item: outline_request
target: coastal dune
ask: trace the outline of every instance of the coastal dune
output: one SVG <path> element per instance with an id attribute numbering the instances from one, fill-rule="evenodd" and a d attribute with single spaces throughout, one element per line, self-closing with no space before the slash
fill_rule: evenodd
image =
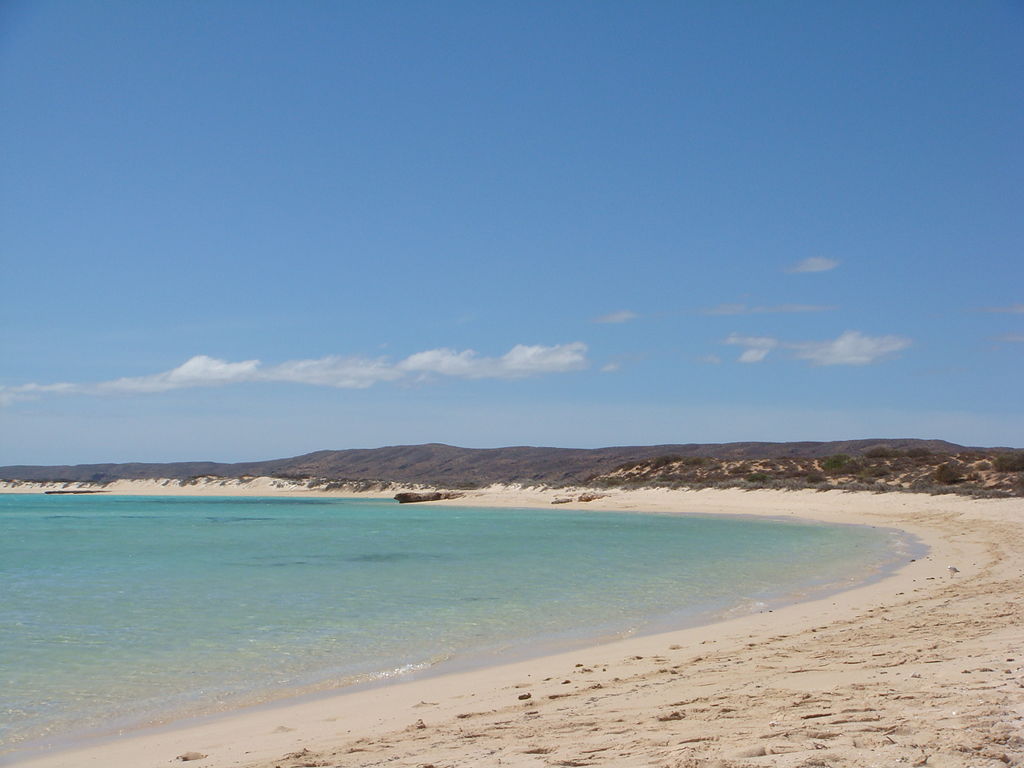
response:
<path id="1" fill-rule="evenodd" d="M 900 528 L 918 537 L 930 550 L 884 578 L 824 597 L 704 626 L 621 640 L 564 653 L 479 669 L 447 672 L 373 688 L 259 707 L 192 722 L 124 734 L 108 740 L 19 759 L 17 764 L 37 768 L 88 766 L 140 768 L 182 764 L 219 768 L 292 768 L 298 766 L 639 766 L 744 768 L 748 766 L 999 766 L 1024 764 L 1024 501 L 950 496 L 797 491 L 673 490 L 604 491 L 587 497 L 582 489 L 539 490 L 504 486 L 469 492 L 445 505 L 543 507 L 558 499 L 566 507 L 672 514 L 684 513 L 761 515 Z M 145 493 L 159 492 L 158 481 L 146 481 Z M 291 491 L 260 487 L 259 493 Z"/>

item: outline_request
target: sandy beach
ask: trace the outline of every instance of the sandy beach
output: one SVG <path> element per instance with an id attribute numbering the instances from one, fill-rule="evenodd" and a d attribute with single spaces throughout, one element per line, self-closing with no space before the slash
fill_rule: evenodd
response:
<path id="1" fill-rule="evenodd" d="M 15 764 L 38 768 L 89 766 L 145 768 L 183 763 L 212 768 L 260 768 L 308 766 L 689 766 L 999 766 L 1024 764 L 1024 500 L 976 500 L 949 495 L 707 490 L 697 491 L 610 491 L 590 502 L 571 501 L 563 507 L 644 512 L 764 515 L 898 528 L 916 535 L 930 551 L 885 579 L 830 596 L 700 627 L 618 641 L 561 654 L 480 669 L 430 676 L 382 687 L 250 709 L 210 719 L 128 734 L 71 751 L 44 754 Z M 583 489 L 553 491 L 502 487 L 469 492 L 446 505 L 548 507 L 555 498 L 579 497 Z M 185 489 L 155 481 L 124 481 L 109 492 L 324 495 L 258 480 L 245 489 L 207 484 Z"/>

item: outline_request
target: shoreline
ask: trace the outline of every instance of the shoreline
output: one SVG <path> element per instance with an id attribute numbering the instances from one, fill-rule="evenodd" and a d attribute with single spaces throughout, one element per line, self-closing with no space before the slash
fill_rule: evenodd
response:
<path id="1" fill-rule="evenodd" d="M 209 755 L 194 764 L 201 766 L 261 768 L 307 764 L 367 765 L 398 758 L 401 764 L 490 765 L 499 754 L 508 765 L 543 765 L 562 755 L 591 755 L 584 764 L 633 764 L 658 758 L 737 760 L 739 751 L 808 756 L 800 744 L 819 743 L 848 757 L 882 749 L 893 755 L 920 755 L 895 736 L 900 724 L 876 745 L 861 726 L 885 719 L 880 715 L 846 728 L 835 720 L 841 708 L 804 720 L 787 717 L 794 696 L 832 697 L 845 690 L 848 700 L 865 698 L 865 690 L 885 682 L 884 702 L 892 708 L 895 689 L 920 706 L 922 680 L 941 678 L 940 689 L 923 696 L 937 704 L 946 688 L 964 687 L 964 653 L 926 661 L 924 654 L 941 655 L 936 639 L 955 646 L 959 638 L 945 626 L 921 624 L 919 614 L 964 613 L 959 622 L 986 629 L 985 676 L 1001 675 L 986 697 L 1006 696 L 1023 686 L 1020 640 L 1020 610 L 991 610 L 1001 598 L 1020 608 L 1021 541 L 1024 503 L 1016 499 L 995 500 L 803 491 L 603 491 L 601 498 L 560 507 L 673 514 L 683 512 L 788 517 L 899 528 L 917 536 L 931 550 L 928 557 L 906 564 L 879 581 L 773 610 L 696 627 L 633 637 L 541 657 L 461 671 L 439 673 L 361 690 L 318 694 L 314 700 L 288 700 L 216 716 L 213 720 L 173 724 L 72 750 L 20 757 L 8 764 L 52 768 L 63 765 L 157 766 L 189 753 Z M 464 497 L 439 502 L 447 506 L 546 507 L 569 492 L 505 487 L 465 492 Z M 835 656 L 821 660 L 818 639 L 850 633 L 851 628 L 869 629 L 863 661 L 851 660 L 851 645 L 828 649 Z M 998 727 L 1022 730 L 1024 708 L 996 703 Z M 391 492 L 310 494 L 314 496 L 389 497 Z M 631 723 L 633 744 L 608 733 Z M 973 726 L 991 728 L 993 705 L 989 705 Z M 158 494 L 154 481 L 133 482 L 138 493 Z M 895 635 L 884 625 L 899 620 L 910 631 Z M 961 724 L 945 739 L 961 739 L 972 731 Z M 219 485 L 202 495 L 240 495 Z M 270 494 L 265 487 L 246 495 L 296 495 L 286 489 Z M 950 758 L 985 762 L 951 748 Z M 883 663 L 893 656 L 903 656 L 892 672 Z M 953 562 L 962 570 L 954 578 L 945 569 Z M 740 706 L 710 705 L 733 697 Z M 968 588 L 976 599 L 957 605 Z M 579 744 L 604 740 L 585 753 Z M 535 752 L 523 739 L 544 742 Z M 825 740 L 826 725 L 840 729 Z M 1024 753 L 1024 739 L 1013 749 Z"/>
<path id="2" fill-rule="evenodd" d="M 226 478 L 202 478 L 196 481 L 184 481 L 163 478 L 134 480 L 129 479 L 100 483 L 69 481 L 49 481 L 45 482 L 0 480 L 0 494 L 43 494 L 48 492 L 75 493 L 103 493 L 111 495 L 234 496 L 277 496 L 311 498 L 392 498 L 396 492 L 411 487 L 406 485 L 386 484 L 374 490 L 356 490 L 355 486 L 328 490 L 311 489 L 305 482 L 269 477 L 255 477 L 246 479 Z"/>
<path id="3" fill-rule="evenodd" d="M 756 613 L 770 612 L 791 604 L 825 597 L 880 580 L 912 556 L 923 557 L 924 544 L 896 529 L 880 529 L 890 535 L 887 556 L 859 573 L 833 577 L 809 576 L 800 585 L 773 586 L 732 604 L 698 610 L 673 608 L 646 615 L 633 623 L 599 627 L 550 629 L 527 637 L 512 637 L 488 642 L 453 656 L 426 658 L 397 667 L 337 680 L 332 683 L 316 682 L 284 688 L 270 687 L 263 693 L 241 697 L 216 709 L 198 703 L 190 710 L 182 708 L 134 718 L 130 716 L 56 737 L 38 737 L 7 746 L 8 753 L 0 751 L 0 765 L 9 755 L 24 760 L 24 755 L 66 751 L 110 741 L 117 734 L 147 732 L 220 718 L 239 712 L 352 693 L 378 687 L 529 660 L 617 641 L 713 624 Z M 515 502 L 512 512 L 593 513 L 674 517 L 676 512 L 620 512 L 615 504 L 607 504 L 608 509 L 584 509 L 560 502 L 555 506 L 522 508 Z M 815 524 L 811 520 L 737 513 L 734 518 L 782 524 Z M 225 499 L 246 497 L 170 492 L 155 497 Z M 46 494 L 94 494 L 94 490 L 43 490 Z M 297 498 L 291 494 L 278 494 L 262 497 L 266 500 Z M 433 506 L 459 507 L 448 499 L 439 499 Z M 717 516 L 688 512 L 679 515 L 713 519 Z M 110 493 L 114 500 L 132 498 L 132 494 Z M 389 499 L 372 499 L 385 502 L 387 509 L 394 508 Z M 461 506 L 476 506 L 472 499 L 463 501 Z M 829 526 L 844 526 L 838 523 L 820 523 Z"/>

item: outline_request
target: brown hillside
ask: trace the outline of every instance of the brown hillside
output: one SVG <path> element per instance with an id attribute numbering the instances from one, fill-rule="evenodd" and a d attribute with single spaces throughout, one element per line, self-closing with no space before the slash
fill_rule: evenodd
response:
<path id="1" fill-rule="evenodd" d="M 748 461 L 763 459 L 818 459 L 837 454 L 860 456 L 871 450 L 918 450 L 948 454 L 973 450 L 940 440 L 895 439 L 821 442 L 690 444 L 573 449 L 525 446 L 490 449 L 473 449 L 437 444 L 316 452 L 296 457 L 258 462 L 234 463 L 200 462 L 99 464 L 64 466 L 0 466 L 0 480 L 108 482 L 112 480 L 161 478 L 184 479 L 201 476 L 238 477 L 263 475 L 296 478 L 320 478 L 332 481 L 350 480 L 429 484 L 451 487 L 476 486 L 499 482 L 557 485 L 577 483 L 609 472 L 621 465 L 667 455 L 682 457 L 714 457 L 719 460 Z"/>

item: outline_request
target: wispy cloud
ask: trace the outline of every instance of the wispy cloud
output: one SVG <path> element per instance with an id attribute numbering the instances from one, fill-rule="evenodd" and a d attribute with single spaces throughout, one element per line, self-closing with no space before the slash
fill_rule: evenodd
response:
<path id="1" fill-rule="evenodd" d="M 586 353 L 587 347 L 582 341 L 568 344 L 552 346 L 537 346 L 517 345 L 504 355 L 497 358 L 480 357 L 473 349 L 460 352 L 445 348 L 416 353 L 397 364 L 396 369 L 402 372 L 432 373 L 442 375 L 473 379 L 490 378 L 512 379 L 544 374 L 574 371 L 587 367 Z"/>
<path id="2" fill-rule="evenodd" d="M 603 373 L 613 373 L 621 371 L 631 365 L 647 359 L 649 356 L 649 352 L 639 351 L 631 353 L 617 355 L 609 359 L 599 370 Z"/>
<path id="3" fill-rule="evenodd" d="M 18 400 L 33 399 L 48 394 L 73 394 L 78 391 L 78 385 L 67 383 L 43 384 L 30 383 L 14 387 L 6 387 L 0 386 L 0 407 L 8 405 Z"/>
<path id="4" fill-rule="evenodd" d="M 599 323 L 615 324 L 628 322 L 637 318 L 638 316 L 636 313 L 629 310 L 619 310 L 594 318 L 592 322 Z"/>
<path id="5" fill-rule="evenodd" d="M 829 271 L 839 266 L 840 261 L 824 257 L 810 257 L 794 264 L 785 270 L 790 273 L 811 273 Z"/>
<path id="6" fill-rule="evenodd" d="M 786 345 L 792 348 L 797 358 L 811 361 L 814 365 L 867 365 L 888 357 L 910 346 L 911 340 L 902 336 L 889 335 L 877 337 L 866 336 L 856 331 L 847 331 L 834 340 L 821 342 L 805 342 Z"/>
<path id="7" fill-rule="evenodd" d="M 271 371 L 260 371 L 260 361 L 254 360 L 233 363 L 202 355 L 191 358 L 181 365 L 168 371 L 137 377 L 125 377 L 95 384 L 85 384 L 67 385 L 79 393 L 156 393 L 185 388 L 203 386 L 212 386 L 256 380 L 261 375 L 267 375 Z"/>
<path id="8" fill-rule="evenodd" d="M 799 313 L 810 313 L 836 310 L 837 306 L 825 305 L 786 304 L 771 306 L 752 306 L 740 303 L 724 303 L 701 311 L 702 314 L 714 316 L 728 316 L 758 314 Z"/>
<path id="9" fill-rule="evenodd" d="M 769 337 L 761 337 L 743 336 L 733 333 L 725 340 L 726 344 L 742 346 L 746 348 L 739 356 L 738 361 L 745 363 L 755 363 L 763 361 L 771 351 L 779 345 L 779 340 Z"/>
<path id="10" fill-rule="evenodd" d="M 814 365 L 865 365 L 881 361 L 910 346 L 912 341 L 905 337 L 890 335 L 875 337 L 867 336 L 857 331 L 846 331 L 835 339 L 826 341 L 786 342 L 770 337 L 743 336 L 733 333 L 723 343 L 745 347 L 737 362 L 756 363 L 763 361 L 771 351 L 777 348 L 789 350 L 794 358 L 810 361 Z"/>
<path id="11" fill-rule="evenodd" d="M 996 341 L 1008 343 L 1024 343 L 1024 333 L 1007 333 L 996 338 Z"/>
<path id="12" fill-rule="evenodd" d="M 1001 307 L 984 307 L 980 309 L 980 311 L 992 313 L 1024 314 L 1024 304 L 1020 303 Z"/>
<path id="13" fill-rule="evenodd" d="M 259 360 L 231 362 L 203 355 L 195 356 L 172 370 L 136 377 L 126 377 L 95 383 L 29 384 L 0 388 L 0 406 L 49 394 L 71 394 L 104 395 L 157 393 L 186 388 L 219 386 L 253 382 L 285 382 L 348 389 L 364 389 L 381 382 L 397 381 L 413 375 L 423 377 L 431 374 L 466 379 L 511 379 L 581 370 L 588 366 L 587 347 L 582 341 L 559 345 L 517 345 L 500 357 L 481 356 L 473 350 L 457 351 L 445 348 L 423 351 L 394 363 L 384 356 L 379 358 L 327 356 L 321 358 L 290 361 L 270 366 L 263 365 Z"/>

